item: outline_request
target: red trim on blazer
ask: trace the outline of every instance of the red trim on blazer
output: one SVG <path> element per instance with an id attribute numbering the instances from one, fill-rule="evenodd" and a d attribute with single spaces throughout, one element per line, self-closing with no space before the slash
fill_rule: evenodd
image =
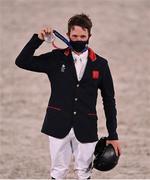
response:
<path id="1" fill-rule="evenodd" d="M 70 53 L 70 48 L 67 48 L 64 52 L 64 53 L 67 57 Z"/>
<path id="2" fill-rule="evenodd" d="M 47 108 L 55 109 L 56 110 L 61 111 L 61 109 L 53 106 L 48 106 Z"/>
<path id="3" fill-rule="evenodd" d="M 96 116 L 95 115 L 97 114 L 95 113 L 88 113 L 88 115 Z"/>
<path id="4" fill-rule="evenodd" d="M 95 61 L 96 59 L 96 55 L 94 51 L 90 48 L 88 48 L 89 54 L 89 59 L 90 57 L 91 61 Z M 64 52 L 65 55 L 68 56 L 70 54 L 71 50 L 70 48 L 67 48 Z"/>
<path id="5" fill-rule="evenodd" d="M 95 61 L 96 59 L 96 55 L 94 51 L 90 48 L 88 48 L 89 52 L 89 56 L 92 61 Z"/>

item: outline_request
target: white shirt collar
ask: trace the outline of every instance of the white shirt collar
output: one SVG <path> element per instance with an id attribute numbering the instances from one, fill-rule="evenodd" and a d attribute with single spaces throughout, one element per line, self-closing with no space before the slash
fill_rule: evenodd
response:
<path id="1" fill-rule="evenodd" d="M 79 55 L 78 55 L 74 52 L 72 50 L 72 55 L 74 59 L 81 59 L 82 61 L 86 61 L 88 57 L 88 50 L 86 50 L 86 51 Z"/>

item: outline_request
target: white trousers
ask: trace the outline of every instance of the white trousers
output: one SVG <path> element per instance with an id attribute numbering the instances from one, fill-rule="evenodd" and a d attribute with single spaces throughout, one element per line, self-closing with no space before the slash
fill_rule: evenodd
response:
<path id="1" fill-rule="evenodd" d="M 79 142 L 75 136 L 73 128 L 72 128 L 69 133 L 65 138 L 61 139 L 55 138 L 56 137 L 49 136 L 50 151 L 51 163 L 51 174 L 50 172 L 51 177 L 53 177 L 57 179 L 65 179 L 69 168 L 69 165 L 73 154 L 73 156 L 75 161 L 74 168 L 75 171 L 78 177 L 78 179 L 86 179 L 91 176 L 92 171 L 91 167 L 92 165 L 94 149 L 95 149 L 96 142 L 88 143 L 83 143 Z"/>

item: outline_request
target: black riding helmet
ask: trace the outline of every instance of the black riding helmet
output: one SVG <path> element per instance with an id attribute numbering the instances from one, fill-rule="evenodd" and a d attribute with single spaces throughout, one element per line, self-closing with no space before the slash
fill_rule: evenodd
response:
<path id="1" fill-rule="evenodd" d="M 106 142 L 107 138 L 105 137 L 103 137 L 97 142 L 94 153 L 95 157 L 93 164 L 93 167 L 98 170 L 102 171 L 106 171 L 110 170 L 116 166 L 118 164 L 119 156 L 116 155 L 114 147 L 111 144 L 107 145 L 106 146 Z"/>

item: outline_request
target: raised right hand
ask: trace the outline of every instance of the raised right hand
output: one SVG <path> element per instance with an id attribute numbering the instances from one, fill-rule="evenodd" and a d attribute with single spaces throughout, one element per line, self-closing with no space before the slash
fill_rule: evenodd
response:
<path id="1" fill-rule="evenodd" d="M 39 39 L 44 40 L 45 38 L 45 36 L 50 35 L 51 35 L 53 31 L 52 28 L 48 27 L 43 28 L 38 34 L 38 37 Z"/>

